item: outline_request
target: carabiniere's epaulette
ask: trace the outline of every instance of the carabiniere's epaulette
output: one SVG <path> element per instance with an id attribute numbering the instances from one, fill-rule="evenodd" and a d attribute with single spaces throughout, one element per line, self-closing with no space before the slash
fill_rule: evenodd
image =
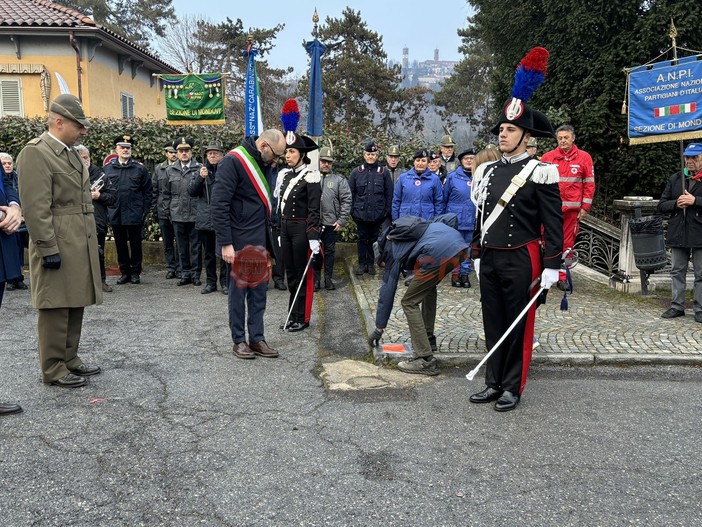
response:
<path id="1" fill-rule="evenodd" d="M 538 184 L 553 184 L 559 182 L 559 173 L 556 165 L 549 163 L 540 163 L 535 169 L 532 176 L 531 181 Z"/>
<path id="2" fill-rule="evenodd" d="M 320 173 L 317 171 L 308 171 L 304 176 L 304 178 L 307 182 L 312 183 L 320 183 L 321 179 Z"/>

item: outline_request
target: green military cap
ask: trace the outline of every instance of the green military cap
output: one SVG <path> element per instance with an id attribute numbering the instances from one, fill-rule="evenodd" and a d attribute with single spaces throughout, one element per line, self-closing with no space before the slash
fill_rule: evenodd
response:
<path id="1" fill-rule="evenodd" d="M 48 110 L 78 123 L 87 128 L 90 126 L 90 122 L 86 117 L 80 100 L 76 96 L 69 94 L 62 94 L 55 98 L 51 103 Z"/>
<path id="2" fill-rule="evenodd" d="M 455 146 L 455 142 L 450 134 L 449 134 L 442 136 L 441 142 L 441 146 L 447 147 L 451 147 Z"/>
<path id="3" fill-rule="evenodd" d="M 534 137 L 530 137 L 527 142 L 527 148 L 532 148 L 530 147 L 537 148 L 538 146 L 538 142 L 536 138 Z"/>
<path id="4" fill-rule="evenodd" d="M 390 156 L 399 156 L 401 155 L 399 146 L 397 145 L 391 145 L 388 150 L 387 155 Z"/>
<path id="5" fill-rule="evenodd" d="M 327 161 L 334 162 L 333 156 L 332 153 L 332 149 L 329 147 L 321 147 L 319 155 L 319 159 Z"/>
<path id="6" fill-rule="evenodd" d="M 224 152 L 223 148 L 221 144 L 214 140 L 212 140 L 205 148 L 205 153 L 206 153 L 210 151 L 218 151 L 222 153 Z"/>

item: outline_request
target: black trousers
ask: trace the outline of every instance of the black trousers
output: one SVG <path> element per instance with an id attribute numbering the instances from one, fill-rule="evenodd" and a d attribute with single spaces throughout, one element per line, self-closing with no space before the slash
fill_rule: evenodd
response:
<path id="1" fill-rule="evenodd" d="M 275 283 L 284 283 L 285 279 L 285 268 L 281 252 L 281 248 L 279 240 L 281 229 L 275 225 L 272 229 L 273 243 L 278 257 L 273 261 L 275 262 L 272 266 L 272 277 Z"/>
<path id="2" fill-rule="evenodd" d="M 201 266 L 200 243 L 198 237 L 198 232 L 195 228 L 195 222 L 173 222 L 176 238 L 181 270 L 181 278 L 190 278 L 192 279 L 199 278 L 201 270 Z"/>
<path id="3" fill-rule="evenodd" d="M 480 291 L 487 350 L 491 349 L 517 317 L 527 304 L 535 291 L 530 291 L 530 284 L 542 273 L 538 240 L 513 250 L 482 249 L 480 261 Z M 486 386 L 499 390 L 507 390 L 516 394 L 521 394 L 525 386 L 532 353 L 533 335 L 536 306 L 534 305 L 487 362 L 485 380 Z"/>
<path id="4" fill-rule="evenodd" d="M 159 219 L 159 225 L 160 227 L 166 262 L 167 271 L 174 272 L 180 272 L 180 264 L 179 259 L 176 254 L 176 245 L 175 232 L 173 224 L 169 219 Z"/>
<path id="5" fill-rule="evenodd" d="M 112 225 L 119 268 L 122 274 L 127 276 L 140 275 L 142 270 L 142 235 L 143 223 L 136 225 Z"/>
<path id="6" fill-rule="evenodd" d="M 309 244 L 306 233 L 306 220 L 281 220 L 281 246 L 287 279 L 287 283 L 290 294 L 288 309 L 292 307 L 291 320 L 295 322 L 302 322 L 309 323 L 313 296 L 313 269 L 308 269 L 307 275 L 303 275 L 310 253 Z M 293 299 L 302 280 L 305 280 L 293 307 Z"/>
<path id="7" fill-rule="evenodd" d="M 230 268 L 226 261 L 220 259 L 220 285 L 223 290 L 228 289 L 230 273 Z"/>
<path id="8" fill-rule="evenodd" d="M 374 257 L 373 244 L 377 241 L 383 221 L 383 220 L 374 222 L 360 221 L 356 221 L 358 237 L 358 257 L 359 265 L 365 265 L 370 266 L 374 265 Z"/>
<path id="9" fill-rule="evenodd" d="M 98 249 L 99 263 L 101 278 L 104 283 L 106 279 L 105 258 L 105 249 L 106 233 L 98 231 L 97 233 Z"/>
<path id="10" fill-rule="evenodd" d="M 209 230 L 198 230 L 198 236 L 202 254 L 202 259 L 206 275 L 206 284 L 216 286 L 217 284 L 217 267 L 215 250 L 216 242 L 216 238 L 215 231 Z"/>
<path id="11" fill-rule="evenodd" d="M 325 278 L 331 279 L 333 275 L 333 271 L 335 259 L 335 248 L 338 234 L 331 225 L 324 225 L 320 238 L 322 249 L 321 253 L 315 256 L 314 268 L 315 272 L 315 279 L 319 280 L 321 277 L 321 271 L 323 266 Z"/>

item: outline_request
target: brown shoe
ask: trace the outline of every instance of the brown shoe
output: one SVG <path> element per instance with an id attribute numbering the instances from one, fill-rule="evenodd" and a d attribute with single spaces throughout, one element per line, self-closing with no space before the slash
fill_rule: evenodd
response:
<path id="1" fill-rule="evenodd" d="M 237 357 L 243 359 L 254 359 L 255 355 L 249 346 L 245 342 L 241 342 L 233 345 L 233 354 Z"/>
<path id="2" fill-rule="evenodd" d="M 258 342 L 249 344 L 250 350 L 256 355 L 267 358 L 275 358 L 279 357 L 279 353 L 275 350 L 269 347 L 265 341 L 260 341 Z"/>

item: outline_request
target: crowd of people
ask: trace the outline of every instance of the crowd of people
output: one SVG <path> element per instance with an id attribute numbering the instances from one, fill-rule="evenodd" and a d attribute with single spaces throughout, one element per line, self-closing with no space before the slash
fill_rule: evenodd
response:
<path id="1" fill-rule="evenodd" d="M 168 279 L 178 279 L 177 286 L 202 286 L 203 295 L 219 290 L 228 295 L 228 312 L 234 355 L 240 359 L 275 358 L 280 354 L 266 343 L 263 319 L 270 277 L 276 288 L 289 290 L 288 316 L 282 328 L 293 333 L 309 328 L 314 293 L 322 288 L 334 291 L 334 251 L 340 231 L 353 219 L 358 234 L 356 276 L 375 275 L 377 265 L 383 272 L 376 325 L 369 341 L 378 345 L 386 325 L 401 275 L 407 276 L 402 305 L 410 331 L 415 356 L 397 365 L 402 372 L 437 375 L 435 325 L 437 284 L 449 274 L 454 288 L 471 288 L 469 276 L 475 270 L 483 297 L 494 301 L 483 305 L 486 340 L 489 348 L 532 295 L 535 277 L 547 288 L 554 283 L 563 249 L 562 204 L 557 166 L 532 160 L 526 149 L 534 138 L 555 136 L 546 117 L 524 104 L 517 118 L 503 117 L 494 130 L 500 146 L 457 152 L 450 133 L 442 137 L 438 151 L 422 148 L 412 156 L 412 167 L 406 170 L 400 165 L 400 145 L 389 146 L 384 163 L 378 162 L 382 150 L 373 139 L 365 142 L 362 163 L 347 176 L 335 173 L 332 147 L 320 149 L 318 166 L 312 166 L 309 153 L 320 148 L 313 139 L 293 131 L 267 130 L 228 151 L 214 140 L 206 146 L 204 164 L 193 159 L 193 139 L 180 136 L 164 147 L 164 161 L 150 173 L 132 155 L 137 138 L 123 132 L 114 141 L 114 155 L 102 168 L 91 161 L 90 151 L 79 142 L 90 126 L 78 98 L 64 94 L 51 102 L 47 132 L 29 143 L 18 157 L 18 170 L 1 154 L 4 186 L 0 203 L 3 259 L 0 290 L 22 288 L 21 259 L 27 244 L 33 305 L 38 309 L 39 356 L 44 383 L 69 388 L 82 386 L 101 369 L 81 362 L 78 351 L 84 306 L 102 302 L 102 294 L 114 290 L 106 281 L 105 240 L 110 227 L 114 238 L 120 275 L 116 285 L 140 284 L 143 264 L 142 239 L 147 214 L 154 212 L 159 222 Z M 530 314 L 504 349 L 488 365 L 485 389 L 471 398 L 473 402 L 497 401 L 496 410 L 514 409 L 526 380 L 534 315 Z M 512 189 L 518 176 L 524 179 L 517 193 Z M 591 194 L 581 200 L 581 206 L 590 208 Z M 58 168 L 66 178 L 54 182 Z M 509 190 L 512 201 L 501 195 Z"/>

